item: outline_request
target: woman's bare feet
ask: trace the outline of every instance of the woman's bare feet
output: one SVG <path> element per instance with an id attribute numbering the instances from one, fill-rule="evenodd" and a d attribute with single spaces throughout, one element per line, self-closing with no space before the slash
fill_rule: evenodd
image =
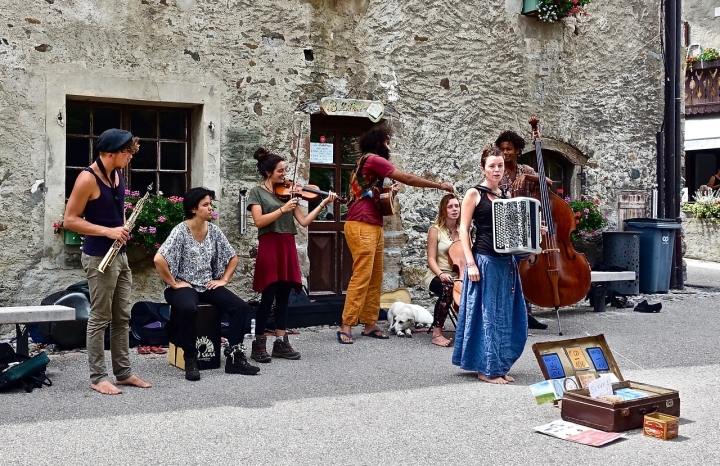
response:
<path id="1" fill-rule="evenodd" d="M 509 382 L 513 382 L 516 380 L 511 376 L 506 374 L 506 375 L 503 376 L 504 379 Z"/>
<path id="2" fill-rule="evenodd" d="M 501 377 L 497 377 L 491 378 L 479 373 L 478 375 L 478 379 L 485 382 L 493 384 L 498 384 L 502 385 L 504 384 L 508 384 L 508 382 L 505 378 Z"/>
<path id="3" fill-rule="evenodd" d="M 141 379 L 135 375 L 131 375 L 130 377 L 121 381 L 119 379 L 117 382 L 118 385 L 122 385 L 135 386 L 141 388 L 149 388 L 153 386 L 149 383 Z"/>
<path id="4" fill-rule="evenodd" d="M 111 395 L 115 395 L 122 394 L 122 390 L 121 390 L 110 382 L 109 380 L 103 380 L 98 383 L 90 385 L 90 388 L 102 394 Z"/>
<path id="5" fill-rule="evenodd" d="M 452 345 L 453 341 L 450 339 L 445 338 L 442 334 L 438 335 L 434 335 L 432 338 L 432 343 L 435 345 L 442 347 L 449 347 Z"/>

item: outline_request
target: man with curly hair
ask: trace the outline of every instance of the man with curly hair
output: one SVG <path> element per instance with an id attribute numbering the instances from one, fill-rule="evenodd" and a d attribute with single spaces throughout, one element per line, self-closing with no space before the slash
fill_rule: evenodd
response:
<path id="1" fill-rule="evenodd" d="M 527 165 L 517 163 L 517 158 L 521 154 L 525 147 L 525 140 L 518 134 L 512 131 L 503 131 L 496 140 L 495 144 L 503 154 L 505 167 L 505 172 L 499 184 L 500 189 L 504 191 L 509 197 L 526 196 L 531 196 L 536 189 L 539 177 L 535 170 L 531 167 Z M 526 305 L 529 329 L 539 329 L 543 330 L 547 329 L 548 325 L 540 322 L 531 315 L 532 304 L 526 301 Z"/>
<path id="2" fill-rule="evenodd" d="M 359 146 L 362 156 L 358 161 L 350 181 L 350 202 L 344 229 L 345 237 L 353 259 L 353 270 L 346 296 L 341 328 L 337 333 L 338 342 L 342 344 L 353 344 L 352 327 L 360 323 L 364 324 L 364 330 L 360 335 L 380 339 L 389 338 L 377 325 L 383 276 L 384 234 L 383 236 L 383 216 L 376 203 L 376 188 L 382 185 L 384 179 L 389 178 L 409 186 L 440 189 L 453 193 L 454 189 L 451 183 L 446 181 L 439 183 L 397 169 L 390 161 L 390 142 L 391 134 L 388 128 L 378 124 L 360 137 Z"/>
<path id="3" fill-rule="evenodd" d="M 91 378 L 91 388 L 99 393 L 113 395 L 123 392 L 109 380 L 104 353 L 104 329 L 110 324 L 110 346 L 113 371 L 117 385 L 130 385 L 148 389 L 152 385 L 132 373 L 129 358 L 129 326 L 132 278 L 124 245 L 112 263 L 105 268 L 104 273 L 96 269 L 116 239 L 125 245 L 131 233 L 124 225 L 126 221 L 124 209 L 125 185 L 121 171 L 139 150 L 138 138 L 127 131 L 118 129 L 108 129 L 99 136 L 96 146 L 99 154 L 94 163 L 79 174 L 67 203 L 64 221 L 65 227 L 84 236 L 81 259 L 89 283 L 91 306 L 87 329 L 86 345 Z"/>

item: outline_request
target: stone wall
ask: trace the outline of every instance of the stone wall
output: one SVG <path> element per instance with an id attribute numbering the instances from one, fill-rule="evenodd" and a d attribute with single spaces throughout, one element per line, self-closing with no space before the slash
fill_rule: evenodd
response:
<path id="1" fill-rule="evenodd" d="M 522 0 L 451 2 L 439 0 L 148 0 L 125 2 L 90 0 L 4 0 L 0 18 L 0 305 L 38 303 L 44 296 L 83 277 L 74 251 L 52 233 L 52 222 L 60 220 L 64 207 L 64 130 L 57 117 L 64 113 L 64 96 L 155 103 L 183 103 L 194 107 L 193 184 L 204 184 L 218 191 L 219 223 L 239 252 L 241 263 L 231 288 L 248 299 L 253 268 L 251 254 L 257 240 L 252 225 L 245 236 L 238 234 L 238 191 L 259 182 L 251 155 L 259 144 L 288 154 L 294 128 L 304 121 L 300 171 L 308 176 L 307 142 L 310 118 L 307 113 L 321 97 L 330 96 L 381 100 L 396 131 L 392 160 L 400 169 L 438 180 L 451 179 L 461 191 L 478 182 L 478 151 L 506 128 L 529 134 L 528 116 L 539 114 L 547 143 L 571 148 L 588 159 L 584 171 L 587 194 L 600 199 L 604 210 L 611 215 L 620 189 L 652 189 L 655 177 L 655 134 L 662 121 L 662 64 L 658 36 L 658 1 L 642 0 L 624 4 L 595 1 L 587 18 L 550 24 L 520 15 Z M 425 236 L 442 193 L 406 187 L 398 196 L 403 212 L 388 225 L 388 270 L 385 287 L 420 284 L 425 268 Z M 136 299 L 160 300 L 162 288 L 153 269 L 141 262 L 134 267 Z M 297 238 L 306 273 L 306 237 L 302 234 Z"/>
<path id="2" fill-rule="evenodd" d="M 720 256 L 720 223 L 714 221 L 709 219 L 702 219 L 691 217 L 686 217 L 683 221 L 683 227 L 685 250 L 684 257 L 693 259 L 704 260 L 717 260 L 716 258 Z"/>
<path id="3" fill-rule="evenodd" d="M 715 9 L 720 7 L 720 3 L 704 0 L 683 0 L 683 20 L 689 23 L 690 27 L 690 44 L 699 44 L 705 48 L 710 47 L 720 50 L 720 17 L 715 17 Z"/>

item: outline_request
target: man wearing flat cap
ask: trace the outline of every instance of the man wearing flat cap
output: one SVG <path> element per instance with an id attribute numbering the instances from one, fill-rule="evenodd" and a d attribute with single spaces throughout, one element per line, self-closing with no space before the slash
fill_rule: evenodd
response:
<path id="1" fill-rule="evenodd" d="M 119 394 L 123 392 L 117 385 L 130 385 L 148 389 L 152 385 L 132 373 L 129 358 L 129 326 L 132 277 L 124 246 L 111 264 L 102 273 L 96 269 L 116 239 L 125 245 L 131 232 L 125 227 L 125 184 L 121 171 L 139 149 L 138 138 L 127 131 L 118 129 L 108 129 L 99 136 L 96 146 L 99 154 L 94 163 L 79 174 L 67 204 L 63 226 L 84 236 L 81 260 L 88 279 L 91 301 L 91 308 L 88 320 L 86 345 L 91 378 L 91 388 L 103 394 Z M 110 381 L 104 357 L 104 332 L 110 324 L 110 344 L 113 373 L 117 386 Z"/>

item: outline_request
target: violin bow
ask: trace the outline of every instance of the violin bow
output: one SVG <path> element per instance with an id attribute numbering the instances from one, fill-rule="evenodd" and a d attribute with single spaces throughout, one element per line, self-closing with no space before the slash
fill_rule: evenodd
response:
<path id="1" fill-rule="evenodd" d="M 291 147 L 291 153 L 295 156 L 296 160 L 291 187 L 291 198 L 296 197 L 300 197 L 295 195 L 294 191 L 296 184 L 297 173 L 299 158 L 299 151 L 300 141 L 302 134 L 302 130 L 303 122 L 304 121 L 300 120 L 299 130 L 296 142 L 294 151 Z"/>

